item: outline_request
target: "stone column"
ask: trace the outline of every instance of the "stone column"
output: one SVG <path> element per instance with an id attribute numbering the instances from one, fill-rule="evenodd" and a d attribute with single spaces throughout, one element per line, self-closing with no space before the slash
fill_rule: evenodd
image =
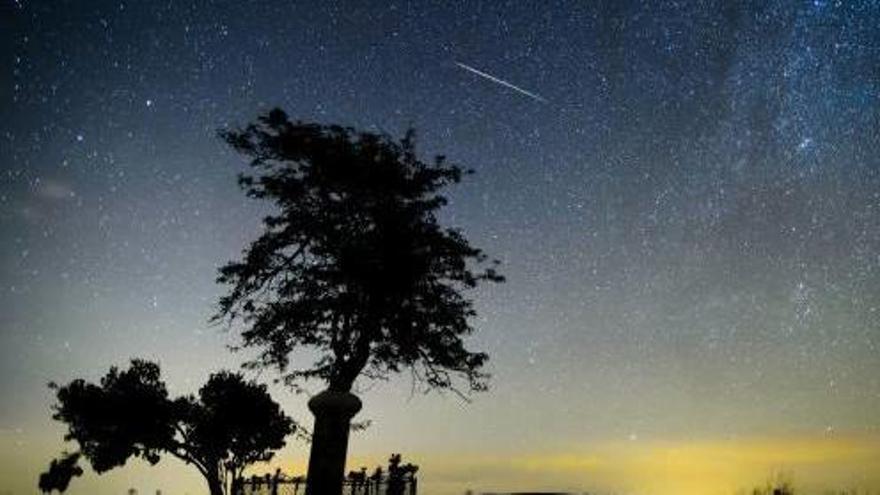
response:
<path id="1" fill-rule="evenodd" d="M 358 397 L 348 392 L 325 390 L 312 398 L 307 404 L 315 418 L 307 477 L 306 495 L 342 495 L 342 490 L 351 419 L 361 410 L 362 404 Z"/>

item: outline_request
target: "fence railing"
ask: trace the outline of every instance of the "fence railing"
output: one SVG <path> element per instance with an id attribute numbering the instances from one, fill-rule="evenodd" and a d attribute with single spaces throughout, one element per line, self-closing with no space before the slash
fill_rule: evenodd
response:
<path id="1" fill-rule="evenodd" d="M 381 480 L 369 479 L 361 481 L 347 479 L 343 481 L 343 495 L 417 495 L 417 481 L 415 477 L 408 477 L 397 483 L 386 478 Z M 242 495 L 304 495 L 307 481 L 303 478 L 292 478 L 288 479 L 271 477 L 268 481 L 264 478 L 246 479 L 238 492 Z"/>
<path id="2" fill-rule="evenodd" d="M 373 473 L 368 476 L 366 468 L 356 471 L 351 471 L 343 481 L 343 495 L 417 495 L 417 481 L 416 474 L 418 467 L 412 464 L 401 465 L 401 458 L 400 454 L 393 454 L 390 459 L 387 471 L 377 467 Z M 308 479 L 302 476 L 289 476 L 282 473 L 279 469 L 274 475 L 254 476 L 239 481 L 233 491 L 234 495 L 304 495 Z"/>

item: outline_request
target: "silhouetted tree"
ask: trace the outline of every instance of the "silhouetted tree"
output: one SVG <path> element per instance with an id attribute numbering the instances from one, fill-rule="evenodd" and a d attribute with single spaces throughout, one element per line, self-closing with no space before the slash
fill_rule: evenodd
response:
<path id="1" fill-rule="evenodd" d="M 241 174 L 239 183 L 249 197 L 272 201 L 278 210 L 264 219 L 264 232 L 243 252 L 243 258 L 221 268 L 218 281 L 229 286 L 229 291 L 221 300 L 217 319 L 244 322 L 243 345 L 263 349 L 250 366 L 279 368 L 288 384 L 295 384 L 301 379 L 321 379 L 329 386 L 324 397 L 315 397 L 309 405 L 316 417 L 309 471 L 309 493 L 315 495 L 317 458 L 333 457 L 331 488 L 322 488 L 322 495 L 331 495 L 340 490 L 345 466 L 337 466 L 339 454 L 325 442 L 340 444 L 344 461 L 348 422 L 361 405 L 349 392 L 358 375 L 379 379 L 407 368 L 430 388 L 457 390 L 453 378 L 462 377 L 471 391 L 484 390 L 487 376 L 482 370 L 487 354 L 467 350 L 461 338 L 473 331 L 468 319 L 475 314 L 471 301 L 462 294 L 482 282 L 504 280 L 492 267 L 475 270 L 487 257 L 471 245 L 458 230 L 441 227 L 436 215 L 447 199 L 438 192 L 445 186 L 459 182 L 465 172 L 439 156 L 429 164 L 417 158 L 412 130 L 400 140 L 344 127 L 290 121 L 283 111 L 275 109 L 244 129 L 220 132 L 225 141 L 249 159 L 254 174 Z M 290 368 L 290 351 L 302 347 L 316 349 L 318 358 L 311 366 Z M 338 416 L 331 425 L 321 425 L 324 414 Z"/>
<path id="2" fill-rule="evenodd" d="M 81 454 L 77 453 L 69 454 L 65 453 L 58 459 L 53 459 L 50 463 L 48 470 L 39 476 L 38 486 L 41 492 L 46 493 L 56 490 L 60 493 L 65 492 L 72 478 L 80 476 L 83 474 L 82 468 L 78 466 L 78 461 Z"/>
<path id="3" fill-rule="evenodd" d="M 222 495 L 232 481 L 240 477 L 244 468 L 251 463 L 270 460 L 275 451 L 285 445 L 284 438 L 294 430 L 294 424 L 271 398 L 263 385 L 244 380 L 241 375 L 227 372 L 214 373 L 196 395 L 170 400 L 157 364 L 141 360 L 132 360 L 130 368 L 122 371 L 113 366 L 97 385 L 78 378 L 64 386 L 50 385 L 56 390 L 57 402 L 53 418 L 66 424 L 69 428 L 64 440 L 74 440 L 80 445 L 80 452 L 98 474 L 123 465 L 132 457 L 140 457 L 155 465 L 163 454 L 168 454 L 196 467 L 206 480 L 212 495 Z"/>

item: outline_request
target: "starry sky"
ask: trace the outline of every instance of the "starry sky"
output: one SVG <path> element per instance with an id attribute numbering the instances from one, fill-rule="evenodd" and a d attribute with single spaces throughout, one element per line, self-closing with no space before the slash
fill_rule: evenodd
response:
<path id="1" fill-rule="evenodd" d="M 246 199 L 234 182 L 245 163 L 217 138 L 217 129 L 244 124 L 276 105 L 298 118 L 400 135 L 409 127 L 417 129 L 424 158 L 440 152 L 477 172 L 450 193 L 443 222 L 461 228 L 471 241 L 502 261 L 508 281 L 473 293 L 479 315 L 471 345 L 491 354 L 492 388 L 467 405 L 453 396 L 413 394 L 408 377 L 357 386 L 372 427 L 352 437 L 350 466 L 375 465 L 396 450 L 422 467 L 420 493 L 431 495 L 510 489 L 570 490 L 643 494 L 731 494 L 782 474 L 808 493 L 834 488 L 880 489 L 880 97 L 880 2 L 874 1 L 510 2 L 64 1 L 4 0 L 0 4 L 0 453 L 0 495 L 36 493 L 36 476 L 63 447 L 63 428 L 50 420 L 49 380 L 92 379 L 135 356 L 158 360 L 174 394 L 192 393 L 212 370 L 237 367 L 247 356 L 227 351 L 237 336 L 207 322 L 223 289 L 215 284 L 216 270 L 254 239 L 267 206 Z M 197 474 L 169 460 L 152 469 L 139 462 L 100 477 L 90 473 L 73 483 L 70 494 L 119 494 L 133 485 L 145 493 L 205 493 Z M 270 467 L 303 473 L 308 447 L 293 440 Z M 273 385 L 273 394 L 293 417 L 310 424 L 304 396 Z"/>

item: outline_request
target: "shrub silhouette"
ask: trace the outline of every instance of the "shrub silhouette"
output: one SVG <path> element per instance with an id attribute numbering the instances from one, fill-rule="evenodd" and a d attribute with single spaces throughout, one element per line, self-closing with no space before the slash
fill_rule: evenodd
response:
<path id="1" fill-rule="evenodd" d="M 81 451 L 51 463 L 45 485 L 64 491 L 49 483 L 59 475 L 53 475 L 53 466 L 75 466 L 80 455 L 88 460 L 94 470 L 101 473 L 123 465 L 132 457 L 139 457 L 155 465 L 163 454 L 168 454 L 196 467 L 206 480 L 212 495 L 222 495 L 238 477 L 248 464 L 271 459 L 275 451 L 285 445 L 284 438 L 294 430 L 295 426 L 268 394 L 264 385 L 244 380 L 240 374 L 221 372 L 212 374 L 197 395 L 170 400 L 157 363 L 134 359 L 126 371 L 113 367 L 97 385 L 78 378 L 65 386 L 51 385 L 56 391 L 57 401 L 53 418 L 67 425 L 68 431 L 64 438 L 78 442 Z M 43 488 L 43 475 L 39 485 Z"/>
<path id="2" fill-rule="evenodd" d="M 73 477 L 77 477 L 83 474 L 82 468 L 78 466 L 79 453 L 69 454 L 65 453 L 58 459 L 52 460 L 47 471 L 43 473 L 39 476 L 38 487 L 42 493 L 49 493 L 56 489 L 61 494 L 66 490 Z"/>

